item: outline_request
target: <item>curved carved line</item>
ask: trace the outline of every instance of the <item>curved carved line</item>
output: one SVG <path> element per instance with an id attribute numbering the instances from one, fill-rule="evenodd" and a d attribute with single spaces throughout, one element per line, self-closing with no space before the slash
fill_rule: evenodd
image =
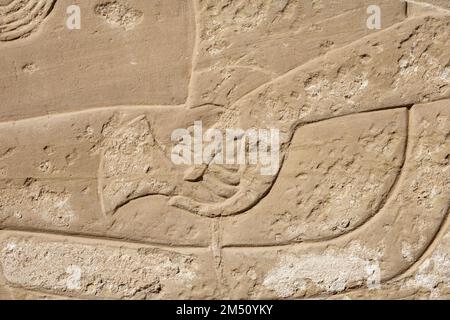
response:
<path id="1" fill-rule="evenodd" d="M 285 241 L 274 244 L 264 244 L 250 245 L 244 244 L 240 245 L 238 244 L 224 245 L 223 248 L 255 248 L 260 247 L 269 248 L 286 247 L 298 245 L 299 243 L 308 244 L 321 244 L 348 236 L 356 232 L 363 226 L 371 222 L 373 218 L 377 216 L 384 208 L 389 201 L 392 196 L 396 194 L 396 189 L 399 188 L 399 183 L 404 175 L 404 165 L 406 164 L 407 160 L 410 133 L 410 129 L 409 110 L 407 113 L 407 122 L 405 144 L 403 156 L 403 161 L 399 169 L 399 171 L 386 196 L 380 204 L 376 212 L 367 219 L 358 225 L 352 230 L 346 233 L 335 236 L 326 237 L 319 239 L 313 240 L 295 241 L 296 236 L 293 236 L 292 238 Z M 327 121 L 331 119 L 327 119 L 325 120 L 316 121 L 318 122 Z M 349 115 L 335 117 L 338 118 L 345 117 Z M 286 154 L 286 158 L 289 156 Z"/>
<path id="2" fill-rule="evenodd" d="M 53 10 L 56 2 L 56 0 L 34 0 L 32 1 L 28 1 L 24 6 L 23 2 L 18 1 L 14 1 L 4 7 L 1 13 L 0 28 L 0 41 L 11 41 L 27 37 L 38 28 L 38 27 Z"/>

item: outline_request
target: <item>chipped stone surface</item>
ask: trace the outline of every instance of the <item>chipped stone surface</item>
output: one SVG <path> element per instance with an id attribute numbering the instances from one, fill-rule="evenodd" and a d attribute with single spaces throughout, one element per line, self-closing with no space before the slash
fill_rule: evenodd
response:
<path id="1" fill-rule="evenodd" d="M 132 8 L 125 4 L 116 1 L 112 1 L 99 4 L 95 7 L 95 13 L 101 16 L 109 23 L 113 25 L 120 26 L 127 30 L 134 28 L 138 24 L 140 23 L 143 18 L 143 12 Z"/>
<path id="2" fill-rule="evenodd" d="M 130 299 L 146 299 L 187 297 L 196 298 L 204 298 L 210 296 L 214 287 L 214 278 L 208 280 L 208 259 L 202 254 L 194 251 L 190 254 L 149 247 L 140 247 L 128 248 L 111 244 L 99 244 L 79 243 L 56 237 L 29 236 L 13 234 L 3 237 L 0 262 L 5 281 L 14 286 L 18 286 L 30 289 L 42 289 L 51 293 L 103 298 Z M 208 282 L 209 286 L 205 289 L 203 282 Z"/>
<path id="3" fill-rule="evenodd" d="M 416 261 L 421 260 L 439 241 L 441 232 L 447 227 L 446 218 L 449 208 L 449 166 L 448 157 L 450 145 L 449 134 L 450 115 L 449 100 L 439 102 L 415 106 L 410 110 L 408 146 L 401 175 L 383 207 L 371 218 L 358 228 L 337 238 L 318 241 L 289 242 L 278 246 L 274 245 L 267 248 L 256 246 L 250 243 L 236 246 L 230 245 L 224 249 L 224 273 L 232 273 L 234 277 L 224 280 L 233 293 L 233 298 L 250 295 L 254 298 L 319 297 L 330 293 L 330 285 L 332 293 L 345 292 L 360 287 L 373 288 L 392 281 L 416 266 Z M 323 263 L 321 272 L 335 280 L 320 281 L 320 277 L 314 273 L 321 259 L 339 261 L 335 263 Z M 352 270 L 344 273 L 335 266 L 348 257 L 347 266 Z M 254 279 L 248 279 L 248 272 L 256 273 Z M 293 260 L 302 260 L 302 264 L 288 262 Z M 373 278 L 376 271 L 378 281 L 373 284 Z M 372 265 L 373 272 L 364 273 Z M 346 284 L 333 287 L 334 282 Z"/>
<path id="4" fill-rule="evenodd" d="M 56 0 L 32 0 L 30 1 L 8 1 L 1 3 L 0 14 L 2 18 L 0 21 L 0 26 L 1 32 L 0 37 L 0 41 L 10 41 L 22 38 L 25 38 L 32 34 L 46 18 L 51 11 Z"/>
<path id="5" fill-rule="evenodd" d="M 346 1 L 328 0 L 239 1 L 231 0 L 97 0 L 80 2 L 81 30 L 68 30 L 65 21 L 70 0 L 0 0 L 0 217 L 0 299 L 8 299 L 365 299 L 450 299 L 450 157 L 450 6 L 447 0 L 380 0 L 381 30 L 367 28 L 369 0 Z M 261 175 L 261 164 L 213 163 L 175 164 L 171 152 L 178 143 L 171 135 L 178 128 L 195 135 L 195 123 L 201 121 L 203 129 L 273 129 L 280 133 L 277 169 L 272 175 Z"/>
<path id="6" fill-rule="evenodd" d="M 9 41 L 1 41 L 11 37 L 7 27 L 5 30 L 3 24 L 9 21 L 10 13 L 5 12 L 0 1 L 0 43 L 2 44 L 0 66 L 2 73 L 0 96 L 2 107 L 0 111 L 0 120 L 20 119 L 51 114 L 121 105 L 182 105 L 187 99 L 195 30 L 191 1 L 184 0 L 144 1 L 138 0 L 117 2 L 118 6 L 126 4 L 124 13 L 120 11 L 116 17 L 114 7 L 108 6 L 97 14 L 95 6 L 115 1 L 79 1 L 78 5 L 81 11 L 81 30 L 70 30 L 66 28 L 67 8 L 75 3 L 71 0 L 39 0 L 23 1 L 15 0 L 10 3 L 22 7 L 21 3 L 35 4 L 49 6 L 53 10 L 44 18 L 43 14 L 36 17 L 27 15 L 32 30 L 18 30 L 22 33 L 27 31 L 28 36 Z M 39 70 L 31 74 L 22 71 L 23 67 L 31 64 L 39 66 Z M 117 21 L 118 29 L 112 24 L 106 21 Z M 27 13 L 26 8 L 21 9 L 20 14 Z"/>
<path id="7" fill-rule="evenodd" d="M 223 240 L 226 245 L 276 244 L 337 237 L 355 229 L 376 214 L 385 203 L 400 174 L 403 165 L 407 138 L 408 114 L 407 109 L 398 109 L 350 116 L 305 126 L 297 130 L 289 149 L 289 153 L 274 185 L 269 193 L 258 205 L 251 209 L 244 215 L 228 218 L 223 223 Z M 255 226 L 254 220 L 261 220 Z M 279 202 L 286 204 L 280 208 Z M 251 229 L 251 233 L 244 232 Z"/>

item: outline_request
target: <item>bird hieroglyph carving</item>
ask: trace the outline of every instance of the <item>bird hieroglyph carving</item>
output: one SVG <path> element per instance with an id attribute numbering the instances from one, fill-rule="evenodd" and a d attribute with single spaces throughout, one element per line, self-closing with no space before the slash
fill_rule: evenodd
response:
<path id="1" fill-rule="evenodd" d="M 254 7 L 236 3 L 224 6 L 197 0 L 194 4 L 196 33 L 187 101 L 183 105 L 129 106 L 104 107 L 4 122 L 0 124 L 0 226 L 8 230 L 3 237 L 5 245 L 1 261 L 6 283 L 63 295 L 68 294 L 57 278 L 61 272 L 77 270 L 81 275 L 74 281 L 71 273 L 69 293 L 77 296 L 135 298 L 173 297 L 284 298 L 326 296 L 366 287 L 375 289 L 400 277 L 426 255 L 446 221 L 449 205 L 449 148 L 450 109 L 449 48 L 450 16 L 444 11 L 426 9 L 404 18 L 392 17 L 391 25 L 377 32 L 310 45 L 317 57 L 302 53 L 295 65 L 265 61 L 274 48 L 285 54 L 284 40 L 306 37 L 309 31 L 298 16 L 299 1 L 288 1 L 281 7 L 269 4 Z M 259 165 L 224 165 L 208 163 L 196 166 L 173 164 L 170 155 L 175 142 L 171 140 L 171 131 L 188 127 L 201 120 L 205 128 L 274 128 L 280 131 L 280 169 L 274 175 L 261 175 Z M 89 267 L 89 255 L 95 255 L 94 263 L 103 264 L 110 254 L 119 271 L 130 272 L 130 282 L 119 283 L 115 272 L 105 271 L 102 280 L 121 289 L 109 291 L 102 286 L 93 291 L 88 282 L 95 282 L 96 275 Z M 40 272 L 26 267 L 20 277 L 16 267 L 32 256 L 41 257 L 40 267 L 50 275 L 42 288 Z M 33 241 L 53 252 L 59 264 L 68 267 L 60 270 L 46 262 L 45 253 L 33 248 Z M 135 271 L 155 260 L 160 262 L 151 265 L 153 272 L 142 277 Z M 333 18 L 322 17 L 308 28 L 326 28 L 320 21 Z M 123 254 L 131 258 L 133 269 L 120 261 Z M 73 235 L 67 248 L 60 243 L 67 234 Z M 346 20 L 360 6 L 335 19 Z M 94 238 L 100 245 L 80 239 L 79 235 Z M 112 239 L 120 239 L 127 248 L 119 249 Z M 76 264 L 70 259 L 74 252 L 81 252 Z M 157 249 L 134 248 L 134 242 Z M 59 233 L 50 238 L 34 232 Z M 237 26 L 247 31 L 239 35 L 233 31 Z M 144 281 L 133 291 L 135 279 Z M 267 34 L 271 45 L 260 41 Z M 389 0 L 385 6 L 400 6 Z M 158 263 L 167 267 L 167 272 L 159 269 Z"/>

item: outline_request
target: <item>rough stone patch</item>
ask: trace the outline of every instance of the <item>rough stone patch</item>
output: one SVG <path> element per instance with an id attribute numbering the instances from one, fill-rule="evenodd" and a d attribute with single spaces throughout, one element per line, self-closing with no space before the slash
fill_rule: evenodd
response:
<path id="1" fill-rule="evenodd" d="M 138 299 L 146 299 L 176 297 L 184 292 L 194 289 L 199 282 L 201 264 L 198 257 L 188 254 L 182 254 L 172 251 L 146 247 L 128 248 L 121 246 L 81 243 L 59 239 L 54 240 L 42 237 L 16 236 L 9 236 L 2 241 L 1 258 L 1 264 L 3 275 L 8 283 L 25 288 L 42 290 L 58 294 L 65 294 L 75 296 Z"/>
<path id="2" fill-rule="evenodd" d="M 95 7 L 95 13 L 101 16 L 109 23 L 113 25 L 119 26 L 127 30 L 133 29 L 136 25 L 140 23 L 143 18 L 143 12 L 132 8 L 130 6 L 117 1 L 112 1 L 99 4 Z"/>

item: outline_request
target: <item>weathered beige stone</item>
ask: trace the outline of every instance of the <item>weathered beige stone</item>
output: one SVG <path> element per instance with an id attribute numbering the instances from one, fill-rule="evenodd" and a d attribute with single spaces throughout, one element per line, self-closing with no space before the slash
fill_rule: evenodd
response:
<path id="1" fill-rule="evenodd" d="M 83 1 L 79 3 L 82 15 L 81 30 L 70 30 L 66 28 L 66 8 L 74 4 L 72 0 L 32 0 L 11 2 L 17 6 L 15 11 L 2 10 L 0 43 L 2 47 L 0 66 L 2 81 L 0 96 L 1 103 L 0 120 L 17 119 L 68 111 L 83 110 L 113 105 L 182 104 L 186 101 L 195 29 L 191 1 L 184 0 L 144 1 L 135 0 L 129 2 L 133 9 L 141 13 L 143 17 L 135 22 L 134 28 L 123 28 L 110 19 L 105 19 L 97 6 L 112 1 Z M 45 18 L 42 14 L 37 18 L 30 17 L 26 19 L 22 17 L 33 4 L 47 7 L 54 3 L 53 9 Z M 20 38 L 13 41 L 7 30 L 2 28 L 12 24 L 24 24 L 30 28 L 18 30 Z"/>
<path id="2" fill-rule="evenodd" d="M 412 5 L 421 6 L 419 5 L 427 7 L 426 6 L 426 4 L 430 4 L 435 7 L 435 9 L 439 10 L 444 9 L 450 8 L 450 4 L 448 1 L 444 0 L 431 0 L 417 1 L 413 1 L 409 0 L 408 2 L 407 0 L 408 6 L 414 6 Z"/>
<path id="3" fill-rule="evenodd" d="M 170 135 L 166 136 L 163 129 L 183 127 L 188 121 L 196 119 L 200 111 L 207 124 L 208 113 L 200 109 L 193 111 L 190 119 L 182 118 L 183 108 L 169 107 L 180 112 L 179 122 L 161 111 L 166 107 L 157 107 L 146 117 L 147 109 L 129 107 L 103 111 L 60 114 L 51 118 L 43 117 L 0 123 L 2 155 L 0 167 L 2 171 L 0 192 L 1 198 L 0 226 L 12 228 L 29 228 L 35 230 L 49 230 L 77 233 L 103 235 L 165 244 L 198 245 L 208 246 L 210 236 L 210 221 L 168 206 L 165 198 L 176 191 L 177 181 L 182 179 L 183 171 L 175 167 L 170 160 L 170 144 L 164 150 L 159 147 L 159 139 L 164 143 L 170 142 Z M 138 205 L 129 202 L 138 198 L 143 198 Z M 126 210 L 119 208 L 125 204 L 129 204 Z M 129 224 L 131 217 L 136 223 Z"/>
<path id="4" fill-rule="evenodd" d="M 450 55 L 443 47 L 448 47 L 450 16 L 445 15 L 425 16 L 411 18 L 402 23 L 353 43 L 341 49 L 334 50 L 326 55 L 296 68 L 244 96 L 226 110 L 214 126 L 218 128 L 277 128 L 281 131 L 282 159 L 288 149 L 294 133 L 299 125 L 328 119 L 349 114 L 410 105 L 416 103 L 448 97 L 450 93 L 450 86 L 448 70 Z M 203 203 L 197 199 L 189 196 L 175 197 L 172 201 L 175 206 L 206 216 L 229 215 L 245 211 L 255 205 L 268 191 L 275 180 L 276 176 L 269 177 L 255 174 L 255 168 L 251 167 L 242 171 L 240 189 L 230 198 L 217 204 Z"/>
<path id="5" fill-rule="evenodd" d="M 81 2 L 81 30 L 69 30 L 66 24 L 70 0 L 0 0 L 0 263 L 0 299 L 281 299 L 304 298 L 347 299 L 450 299 L 450 232 L 448 219 L 450 200 L 450 5 L 444 0 L 411 1 L 380 0 L 381 30 L 367 28 L 369 1 L 301 0 L 163 0 L 94 0 Z M 200 120 L 204 129 L 271 129 L 280 131 L 279 151 L 274 174 L 261 174 L 262 164 L 174 163 L 171 151 L 179 143 L 171 136 L 178 128 L 194 134 Z"/>
<path id="6" fill-rule="evenodd" d="M 182 252 L 145 246 L 119 245 L 102 241 L 95 242 L 71 238 L 29 235 L 25 234 L 10 234 L 3 235 L 0 261 L 4 279 L 9 284 L 30 289 L 37 289 L 63 295 L 86 297 L 109 298 L 148 299 L 175 298 L 210 298 L 214 291 L 214 273 L 206 250 L 187 249 Z"/>
<path id="7" fill-rule="evenodd" d="M 355 229 L 378 212 L 394 187 L 405 160 L 404 156 L 407 138 L 408 110 L 399 109 L 354 115 L 307 125 L 297 130 L 290 145 L 287 158 L 271 191 L 259 204 L 242 215 L 229 218 L 223 220 L 223 240 L 225 245 L 236 245 L 277 244 L 334 238 Z"/>
<path id="8" fill-rule="evenodd" d="M 196 63 L 192 79 L 189 103 L 192 107 L 205 104 L 213 104 L 228 105 L 259 86 L 308 61 L 331 50 L 348 44 L 373 32 L 366 27 L 366 9 L 372 2 L 367 0 L 359 1 L 328 1 L 306 0 L 267 1 L 261 0 L 249 2 L 243 1 L 213 1 L 200 1 L 197 10 L 197 23 L 200 31 L 197 37 L 197 54 L 194 58 Z M 384 12 L 383 21 L 384 28 L 396 23 L 405 19 L 405 4 L 400 1 L 380 1 L 378 3 Z"/>
<path id="9" fill-rule="evenodd" d="M 448 157 L 450 148 L 449 132 L 450 128 L 450 99 L 440 102 L 414 106 L 410 112 L 410 131 L 405 163 L 398 182 L 380 211 L 358 228 L 340 237 L 329 240 L 306 242 L 298 244 L 293 243 L 267 248 L 259 248 L 250 245 L 224 248 L 223 265 L 225 274 L 233 273 L 233 277 L 225 279 L 233 298 L 249 296 L 256 298 L 285 298 L 330 295 L 363 286 L 376 291 L 383 283 L 399 276 L 422 258 L 427 250 L 433 247 L 437 236 L 442 228 L 449 209 L 449 194 L 450 186 Z M 446 256 L 436 252 L 436 254 L 445 266 Z M 413 285 L 420 286 L 420 281 L 412 279 Z M 439 279 L 438 283 L 445 283 L 445 278 Z M 418 279 L 422 277 L 419 268 Z"/>

